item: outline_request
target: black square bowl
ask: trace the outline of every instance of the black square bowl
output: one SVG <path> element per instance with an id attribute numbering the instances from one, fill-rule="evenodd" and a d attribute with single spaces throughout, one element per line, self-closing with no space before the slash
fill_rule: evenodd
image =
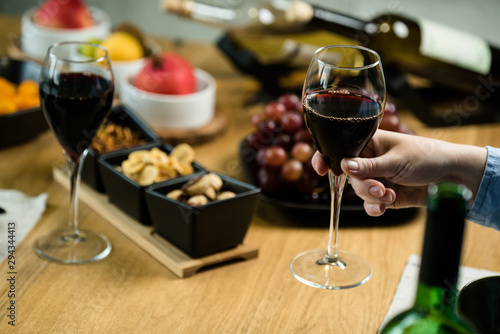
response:
<path id="1" fill-rule="evenodd" d="M 42 111 L 40 107 L 35 107 L 0 116 L 0 148 L 16 145 L 34 138 L 49 128 Z M 0 75 L 13 83 L 18 84 L 27 79 L 38 81 L 41 67 L 42 66 L 34 62 L 17 60 L 6 57 L 0 57 Z"/>
<path id="2" fill-rule="evenodd" d="M 233 191 L 237 196 L 226 200 L 214 201 L 202 206 L 192 207 L 184 203 L 166 197 L 167 192 L 178 189 L 191 178 L 200 176 L 205 173 L 198 173 L 193 175 L 159 183 L 150 187 L 146 191 L 146 201 L 155 231 L 161 236 L 190 256 L 196 258 L 205 256 L 225 250 L 233 248 L 242 243 L 252 220 L 259 199 L 260 189 L 252 185 L 217 173 L 223 181 L 222 191 Z"/>
<path id="3" fill-rule="evenodd" d="M 122 161 L 126 160 L 131 152 L 138 150 L 150 150 L 156 146 L 168 154 L 173 150 L 173 146 L 166 144 L 157 144 L 154 143 L 146 145 L 138 146 L 130 149 L 122 150 L 101 155 L 97 160 L 104 186 L 105 191 L 110 201 L 123 211 L 144 225 L 151 225 L 150 215 L 146 205 L 144 190 L 151 186 L 142 186 L 137 183 L 126 176 L 120 171 L 116 169 L 116 166 L 120 166 Z M 201 166 L 195 162 L 193 164 L 194 173 L 206 170 Z"/>
<path id="4" fill-rule="evenodd" d="M 162 143 L 161 139 L 151 128 L 147 126 L 145 122 L 131 110 L 123 105 L 119 105 L 114 107 L 113 107 L 105 122 L 105 123 L 111 123 L 130 128 L 133 131 L 139 133 L 140 139 L 144 140 L 144 145 L 154 143 Z M 104 192 L 104 184 L 99 169 L 97 161 L 100 154 L 90 147 L 87 154 L 83 162 L 81 179 L 87 184 L 98 192 Z M 105 154 L 112 152 L 102 153 Z"/>

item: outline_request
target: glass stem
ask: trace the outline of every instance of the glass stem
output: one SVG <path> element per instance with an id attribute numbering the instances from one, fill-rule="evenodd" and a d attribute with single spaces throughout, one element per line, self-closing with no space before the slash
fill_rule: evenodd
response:
<path id="1" fill-rule="evenodd" d="M 340 208 L 343 191 L 347 177 L 344 173 L 337 177 L 330 169 L 328 173 L 330 186 L 331 196 L 331 207 L 330 222 L 329 239 L 327 251 L 325 258 L 328 263 L 338 263 L 339 262 L 337 250 L 338 232 L 339 220 Z"/>
<path id="2" fill-rule="evenodd" d="M 68 169 L 70 185 L 70 202 L 68 222 L 66 234 L 63 238 L 67 241 L 82 241 L 79 234 L 78 223 L 78 206 L 79 202 L 78 198 L 80 182 L 81 169 L 83 164 L 84 158 L 86 156 L 87 150 L 85 150 L 81 157 L 75 161 L 71 160 L 67 155 L 66 157 Z"/>

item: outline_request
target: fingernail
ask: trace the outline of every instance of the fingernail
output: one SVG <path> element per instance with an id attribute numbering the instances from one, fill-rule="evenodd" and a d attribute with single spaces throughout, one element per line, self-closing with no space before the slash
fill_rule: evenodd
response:
<path id="1" fill-rule="evenodd" d="M 378 215 L 384 212 L 384 208 L 383 205 L 379 204 L 379 205 L 372 204 L 374 205 L 371 205 L 371 212 L 374 214 Z"/>
<path id="2" fill-rule="evenodd" d="M 357 171 L 359 168 L 359 163 L 358 165 L 357 161 L 349 159 L 346 159 L 346 164 L 350 171 Z"/>
<path id="3" fill-rule="evenodd" d="M 375 197 L 378 198 L 382 197 L 383 196 L 383 192 L 381 188 L 376 186 L 370 187 L 368 191 L 370 195 Z"/>

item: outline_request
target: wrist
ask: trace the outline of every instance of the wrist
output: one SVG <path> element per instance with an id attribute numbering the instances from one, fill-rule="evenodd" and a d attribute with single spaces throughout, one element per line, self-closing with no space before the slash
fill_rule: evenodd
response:
<path id="1" fill-rule="evenodd" d="M 463 184 L 469 188 L 472 192 L 471 204 L 473 202 L 477 194 L 482 178 L 486 164 L 487 158 L 487 148 L 468 145 L 451 144 L 456 146 L 452 151 L 454 156 L 452 160 L 452 164 L 450 167 L 450 181 Z"/>

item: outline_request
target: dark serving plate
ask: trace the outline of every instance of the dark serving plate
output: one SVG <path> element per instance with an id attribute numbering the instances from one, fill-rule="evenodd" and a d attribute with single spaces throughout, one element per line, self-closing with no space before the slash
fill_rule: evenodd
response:
<path id="1" fill-rule="evenodd" d="M 5 147 L 20 143 L 32 139 L 49 128 L 42 111 L 40 107 L 16 111 L 18 112 L 0 116 L 0 147 Z M 0 57 L 0 75 L 12 82 L 19 84 L 24 80 L 31 79 L 38 82 L 41 66 L 34 62 L 17 60 L 6 57 Z"/>
<path id="2" fill-rule="evenodd" d="M 330 204 L 325 202 L 318 204 L 301 202 L 300 200 L 288 200 L 267 194 L 262 193 L 257 213 L 267 220 L 276 223 L 290 224 L 292 222 L 302 225 L 306 224 L 309 226 L 324 226 L 329 224 L 330 211 L 331 209 Z M 346 183 L 343 195 L 340 218 L 341 222 L 340 226 L 379 225 L 390 225 L 405 222 L 414 217 L 418 210 L 417 208 L 413 208 L 394 210 L 388 210 L 380 217 L 372 217 L 367 214 L 364 209 L 362 200 L 357 197 L 350 185 Z M 245 140 L 240 143 L 239 150 L 239 154 L 240 162 L 246 178 L 249 182 L 259 187 L 257 176 L 259 168 L 256 161 L 256 152 L 248 146 Z M 343 225 L 344 222 L 348 224 Z"/>
<path id="3" fill-rule="evenodd" d="M 158 143 L 162 142 L 161 138 L 150 128 L 145 123 L 141 118 L 128 108 L 123 105 L 120 105 L 113 107 L 105 122 L 105 124 L 109 122 L 130 128 L 132 131 L 136 131 L 140 134 L 140 139 L 144 140 L 144 144 Z M 90 148 L 87 155 L 84 160 L 82 168 L 82 181 L 83 181 L 98 192 L 104 192 L 104 184 L 98 166 L 97 160 L 101 154 Z"/>

